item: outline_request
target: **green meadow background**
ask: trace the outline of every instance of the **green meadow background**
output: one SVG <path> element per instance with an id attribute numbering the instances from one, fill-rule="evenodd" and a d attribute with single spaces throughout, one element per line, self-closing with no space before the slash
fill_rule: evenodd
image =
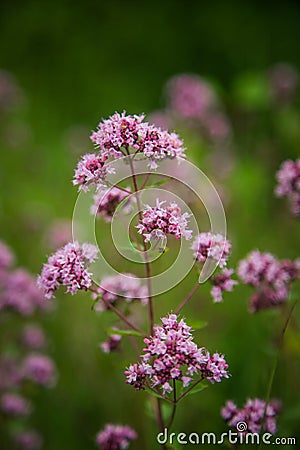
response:
<path id="1" fill-rule="evenodd" d="M 254 248 L 271 252 L 280 257 L 295 258 L 299 256 L 299 221 L 291 216 L 286 201 L 274 198 L 275 173 L 283 159 L 299 157 L 300 143 L 300 120 L 299 97 L 287 108 L 276 110 L 268 102 L 262 81 L 263 75 L 272 65 L 284 61 L 300 70 L 300 5 L 298 1 L 244 2 L 149 1 L 145 2 L 44 0 L 11 1 L 3 0 L 0 7 L 0 67 L 13 74 L 25 94 L 18 110 L 0 117 L 0 222 L 1 238 L 14 248 L 19 264 L 38 274 L 49 250 L 45 237 L 49 227 L 57 218 L 71 219 L 77 193 L 71 182 L 78 155 L 92 150 L 89 135 L 101 118 L 125 109 L 130 113 L 149 113 L 164 106 L 163 86 L 170 77 L 178 73 L 189 72 L 208 78 L 216 87 L 232 120 L 234 137 L 232 146 L 233 170 L 227 178 L 219 181 L 207 163 L 212 148 L 182 129 L 188 156 L 219 185 L 224 195 L 229 237 L 234 243 L 230 266 L 235 267 L 237 262 Z M 95 434 L 107 421 L 128 424 L 138 431 L 139 437 L 132 449 L 155 450 L 156 427 L 145 411 L 146 393 L 136 392 L 124 383 L 123 368 L 135 358 L 124 338 L 122 354 L 103 355 L 97 345 L 105 339 L 106 317 L 92 312 L 89 295 L 80 294 L 74 297 L 60 293 L 54 301 L 56 310 L 42 321 L 51 340 L 50 351 L 60 372 L 56 388 L 36 393 L 36 407 L 32 421 L 45 437 L 45 450 L 87 450 L 95 448 Z M 225 353 L 230 366 L 231 378 L 189 397 L 180 405 L 173 431 L 222 432 L 227 430 L 220 415 L 220 409 L 229 397 L 242 406 L 248 397 L 265 397 L 278 339 L 286 310 L 264 311 L 254 315 L 248 314 L 247 303 L 252 290 L 238 285 L 232 294 L 225 294 L 225 303 L 214 305 L 209 296 L 209 286 L 204 285 L 184 312 L 185 317 L 207 321 L 207 327 L 194 333 L 197 344 Z M 279 436 L 299 436 L 300 405 L 299 398 L 300 352 L 299 327 L 300 309 L 299 304 L 294 313 L 295 320 L 287 332 L 271 395 L 282 400 L 284 408 L 279 420 Z M 193 270 L 180 285 L 155 300 L 156 320 L 176 306 L 197 280 Z M 107 224 L 98 232 L 99 240 L 107 233 Z M 121 270 L 134 270 L 125 264 Z"/>

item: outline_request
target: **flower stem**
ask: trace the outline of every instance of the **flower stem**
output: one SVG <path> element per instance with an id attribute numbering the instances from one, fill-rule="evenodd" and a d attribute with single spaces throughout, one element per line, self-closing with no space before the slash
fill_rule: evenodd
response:
<path id="1" fill-rule="evenodd" d="M 181 303 L 176 309 L 174 312 L 176 313 L 174 314 L 178 314 L 188 302 L 193 296 L 197 291 L 199 289 L 200 285 L 198 282 L 191 290 L 187 295 L 183 301 Z"/>
<path id="2" fill-rule="evenodd" d="M 179 397 L 177 401 L 177 403 L 181 400 L 195 387 L 202 381 L 204 380 L 204 377 L 202 377 L 198 380 L 189 388 L 182 394 Z"/>
<path id="3" fill-rule="evenodd" d="M 132 322 L 128 320 L 124 314 L 120 311 L 110 302 L 102 298 L 99 299 L 104 303 L 106 307 L 112 311 L 125 323 L 132 329 L 140 334 L 142 335 L 140 336 L 146 336 L 145 332 L 144 332 L 133 324 Z M 99 295 L 99 291 L 98 293 L 96 288 L 90 287 L 89 289 L 90 291 Z"/>
<path id="4" fill-rule="evenodd" d="M 177 380 L 173 379 L 173 404 L 172 413 L 169 422 L 167 426 L 168 429 L 171 429 L 175 416 L 176 412 L 177 404 L 177 400 L 176 385 L 176 381 Z"/>
<path id="5" fill-rule="evenodd" d="M 143 247 L 144 251 L 143 253 L 146 269 L 146 274 L 148 293 L 149 320 L 150 322 L 150 335 L 153 335 L 154 319 L 153 303 L 151 291 L 151 269 L 147 254 L 147 246 L 143 235 Z M 140 199 L 136 176 L 132 159 L 132 157 L 129 152 L 129 148 L 127 150 L 132 177 L 135 195 L 136 197 L 138 210 L 139 220 L 142 221 L 142 207 Z"/>
<path id="6" fill-rule="evenodd" d="M 284 340 L 285 333 L 289 324 L 293 312 L 298 300 L 296 300 L 292 305 L 289 311 L 286 319 L 280 333 L 279 338 L 277 349 L 270 376 L 268 384 L 267 389 L 265 400 L 265 404 L 264 415 L 262 425 L 262 430 L 263 428 L 265 423 L 266 417 L 267 406 L 270 400 L 272 388 L 276 371 L 279 359 L 280 353 L 282 349 Z"/>

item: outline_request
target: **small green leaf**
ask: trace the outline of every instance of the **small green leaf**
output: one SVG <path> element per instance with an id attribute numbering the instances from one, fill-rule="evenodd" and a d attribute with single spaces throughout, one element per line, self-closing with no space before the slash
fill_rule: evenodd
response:
<path id="1" fill-rule="evenodd" d="M 106 329 L 107 333 L 110 334 L 111 334 L 123 336 L 135 336 L 142 337 L 143 335 L 137 331 L 133 330 L 122 330 L 110 328 Z"/>
<path id="2" fill-rule="evenodd" d="M 191 328 L 195 331 L 199 330 L 207 326 L 208 323 L 205 321 L 195 321 L 191 320 L 193 321 L 188 321 L 189 326 L 191 326 Z"/>
<path id="3" fill-rule="evenodd" d="M 194 389 L 193 389 L 189 392 L 185 395 L 187 396 L 200 392 L 208 387 L 208 385 L 204 382 L 200 382 L 202 383 L 197 384 Z"/>
<path id="4" fill-rule="evenodd" d="M 160 186 L 172 180 L 172 178 L 170 177 L 166 178 L 163 178 L 165 179 L 156 182 L 151 185 L 151 187 L 155 187 Z"/>
<path id="5" fill-rule="evenodd" d="M 164 397 L 163 396 L 159 394 L 147 387 L 145 387 L 145 391 L 149 394 L 154 397 L 159 398 L 164 400 Z"/>

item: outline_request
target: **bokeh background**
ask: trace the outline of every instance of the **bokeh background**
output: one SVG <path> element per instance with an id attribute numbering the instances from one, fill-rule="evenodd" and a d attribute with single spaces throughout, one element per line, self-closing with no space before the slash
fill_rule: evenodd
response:
<path id="1" fill-rule="evenodd" d="M 291 216 L 287 203 L 274 197 L 275 174 L 282 160 L 299 156 L 300 136 L 299 92 L 287 105 L 271 103 L 267 86 L 268 72 L 276 63 L 285 62 L 300 71 L 300 6 L 298 1 L 274 2 L 189 2 L 152 0 L 148 2 L 71 2 L 67 0 L 23 1 L 2 0 L 0 8 L 0 67 L 12 75 L 20 89 L 13 107 L 0 113 L 0 218 L 1 236 L 15 251 L 19 264 L 37 274 L 51 249 L 47 237 L 48 228 L 58 219 L 70 219 L 77 194 L 71 182 L 79 155 L 92 150 L 89 135 L 101 118 L 125 109 L 130 113 L 150 113 L 165 106 L 163 87 L 169 78 L 178 73 L 195 73 L 208 79 L 216 89 L 232 125 L 229 165 L 231 169 L 226 176 L 217 177 L 225 162 L 221 152 L 215 153 L 211 145 L 187 129 L 181 129 L 187 148 L 187 155 L 216 182 L 225 204 L 229 236 L 233 242 L 232 267 L 253 248 L 272 252 L 280 257 L 299 257 L 299 222 Z M 32 421 L 44 437 L 46 450 L 93 450 L 95 434 L 107 422 L 128 423 L 138 431 L 140 437 L 131 448 L 150 450 L 155 448 L 155 423 L 143 413 L 146 397 L 124 384 L 123 368 L 134 358 L 123 343 L 124 354 L 103 355 L 97 345 L 105 338 L 106 319 L 91 310 L 91 301 L 87 295 L 67 296 L 60 294 L 55 301 L 55 311 L 42 321 L 51 341 L 50 352 L 59 370 L 58 385 L 54 388 L 35 393 L 36 408 Z M 266 311 L 251 316 L 246 306 L 251 291 L 242 285 L 226 296 L 224 304 L 213 305 L 208 293 L 210 289 L 205 285 L 185 312 L 185 316 L 207 321 L 209 326 L 196 333 L 196 342 L 225 353 L 229 362 L 232 378 L 186 399 L 179 410 L 175 423 L 175 431 L 222 432 L 227 429 L 218 412 L 227 399 L 232 397 L 241 407 L 247 397 L 264 397 L 283 320 L 282 311 Z M 288 331 L 275 378 L 272 395 L 282 400 L 284 407 L 279 423 L 279 436 L 299 436 L 300 405 L 299 400 L 299 306 L 294 313 L 295 323 Z M 157 318 L 177 305 L 197 279 L 193 271 L 178 288 L 157 299 Z"/>

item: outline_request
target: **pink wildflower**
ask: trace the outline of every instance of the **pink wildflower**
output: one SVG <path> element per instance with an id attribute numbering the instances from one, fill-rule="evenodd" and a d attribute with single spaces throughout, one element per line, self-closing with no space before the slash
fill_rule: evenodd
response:
<path id="1" fill-rule="evenodd" d="M 243 282 L 255 288 L 255 292 L 250 301 L 250 311 L 254 312 L 281 304 L 287 300 L 289 295 L 291 282 L 300 277 L 300 262 L 297 260 L 293 262 L 289 260 L 279 260 L 269 253 L 262 253 L 256 250 L 249 254 L 247 258 L 240 261 L 238 268 L 238 275 Z"/>
<path id="2" fill-rule="evenodd" d="M 218 274 L 211 278 L 210 282 L 214 285 L 213 286 L 210 292 L 213 298 L 214 302 L 221 302 L 223 301 L 222 294 L 224 291 L 232 291 L 234 286 L 239 283 L 235 280 L 231 279 L 231 275 L 234 273 L 233 269 L 223 269 L 220 274 Z"/>
<path id="3" fill-rule="evenodd" d="M 95 261 L 97 253 L 97 249 L 95 246 L 85 243 L 81 247 L 77 241 L 76 241 L 72 243 L 69 243 L 48 258 L 48 262 L 43 267 L 41 274 L 38 278 L 38 285 L 43 291 L 46 298 L 51 298 L 57 288 L 61 285 L 67 286 L 66 292 L 70 292 L 73 296 L 78 290 L 86 290 L 92 285 L 92 274 L 87 271 L 87 264 Z"/>
<path id="4" fill-rule="evenodd" d="M 87 191 L 91 184 L 98 186 L 103 184 L 108 172 L 107 168 L 104 164 L 105 162 L 105 158 L 98 154 L 85 154 L 79 162 L 75 171 L 73 182 L 74 185 L 79 185 L 79 190 Z"/>
<path id="5" fill-rule="evenodd" d="M 182 318 L 179 322 L 177 315 L 171 313 L 168 317 L 162 318 L 162 326 L 155 326 L 153 337 L 144 339 L 146 346 L 143 350 L 140 363 L 131 365 L 125 372 L 126 378 L 126 382 L 134 386 L 136 390 L 144 389 L 146 385 L 159 386 L 162 390 L 164 395 L 173 391 L 173 380 L 177 380 L 181 381 L 184 387 L 189 386 L 195 374 L 199 374 L 201 378 L 206 379 L 212 383 L 216 382 L 220 382 L 223 377 L 228 378 L 229 376 L 227 371 L 228 367 L 223 355 L 216 353 L 212 355 L 204 348 L 198 348 L 194 342 L 191 332 L 191 327 L 188 326 Z"/>
<path id="6" fill-rule="evenodd" d="M 56 369 L 52 359 L 44 355 L 36 353 L 32 353 L 27 356 L 23 362 L 23 367 L 22 369 L 24 378 L 30 380 L 35 383 L 40 385 L 47 386 L 51 386 L 55 383 L 56 379 Z"/>
<path id="7" fill-rule="evenodd" d="M 165 207 L 161 206 L 166 202 L 156 199 L 156 206 L 154 207 L 147 205 L 143 213 L 143 218 L 137 226 L 138 232 L 144 236 L 147 243 L 151 238 L 158 239 L 165 239 L 167 234 L 175 236 L 178 240 L 182 237 L 188 240 L 192 238 L 192 230 L 187 229 L 189 213 L 181 213 L 180 207 L 175 203 L 170 203 L 170 205 Z"/>
<path id="8" fill-rule="evenodd" d="M 43 442 L 41 437 L 36 431 L 32 430 L 28 430 L 28 431 L 19 432 L 14 436 L 14 440 L 16 445 L 18 449 L 23 450 L 39 450 L 42 448 Z"/>
<path id="9" fill-rule="evenodd" d="M 292 213 L 296 216 L 300 216 L 300 159 L 295 161 L 289 160 L 284 161 L 276 175 L 277 180 L 278 184 L 275 189 L 275 194 L 279 197 L 286 197 L 289 199 Z"/>
<path id="10" fill-rule="evenodd" d="M 220 234 L 215 234 L 208 232 L 202 232 L 195 238 L 192 245 L 192 249 L 194 250 L 194 256 L 198 262 L 205 262 L 207 258 L 211 258 L 218 262 L 221 268 L 225 267 L 231 252 L 231 243 L 224 237 Z"/>
<path id="11" fill-rule="evenodd" d="M 23 397 L 18 394 L 14 393 L 6 393 L 1 396 L 0 401 L 0 408 L 6 415 L 18 417 L 19 416 L 26 416 L 30 414 L 32 409 L 29 401 Z"/>
<path id="12" fill-rule="evenodd" d="M 97 131 L 92 133 L 91 139 L 99 150 L 102 160 L 106 160 L 109 156 L 115 158 L 119 158 L 130 153 L 130 148 L 136 153 L 141 153 L 150 160 L 150 168 L 155 169 L 157 166 L 157 161 L 166 158 L 176 158 L 185 156 L 183 144 L 176 133 L 170 133 L 167 131 L 143 121 L 145 116 L 143 115 L 128 115 L 124 112 L 121 114 L 117 113 L 99 123 Z"/>
<path id="13" fill-rule="evenodd" d="M 247 425 L 247 430 L 244 432 L 260 433 L 263 425 L 264 432 L 265 431 L 275 435 L 277 429 L 276 422 L 276 417 L 282 407 L 279 401 L 270 401 L 266 407 L 265 401 L 257 398 L 253 399 L 248 399 L 244 407 L 240 409 L 231 401 L 227 401 L 225 405 L 221 410 L 221 414 L 222 416 L 229 426 L 236 427 L 238 422 L 244 421 Z"/>
<path id="14" fill-rule="evenodd" d="M 116 425 L 111 424 L 107 424 L 96 436 L 96 443 L 100 446 L 101 450 L 122 450 L 128 448 L 130 441 L 137 438 L 137 434 L 133 429 L 128 426 Z"/>
<path id="15" fill-rule="evenodd" d="M 120 299 L 124 298 L 127 303 L 131 302 L 134 300 L 141 299 L 142 304 L 146 304 L 148 301 L 148 293 L 147 286 L 141 284 L 140 279 L 134 275 L 130 273 L 121 273 L 114 276 L 108 276 L 103 278 L 100 285 L 98 289 L 98 293 L 102 295 L 103 300 L 113 303 Z M 98 312 L 107 309 L 104 302 L 100 299 L 96 304 L 95 308 Z"/>
<path id="16" fill-rule="evenodd" d="M 125 192 L 116 187 L 112 187 L 114 188 L 101 189 L 98 193 L 94 195 L 94 203 L 91 208 L 91 215 L 97 215 L 98 218 L 103 217 L 106 222 L 110 222 L 118 205 L 127 197 L 128 197 L 128 193 Z M 131 199 L 127 201 L 122 209 L 122 213 L 129 213 L 131 209 L 132 200 Z"/>

